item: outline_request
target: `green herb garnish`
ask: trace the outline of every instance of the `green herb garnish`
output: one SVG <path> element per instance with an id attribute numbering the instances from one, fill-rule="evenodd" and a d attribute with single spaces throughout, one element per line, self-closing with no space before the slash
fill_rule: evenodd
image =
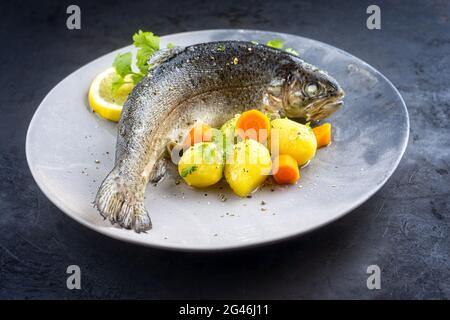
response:
<path id="1" fill-rule="evenodd" d="M 184 168 L 180 174 L 183 178 L 188 176 L 188 175 L 193 173 L 194 172 L 198 169 L 198 166 L 196 165 L 191 165 L 193 166 L 189 166 L 185 168 Z"/>
<path id="2" fill-rule="evenodd" d="M 129 51 L 128 53 L 120 54 L 117 55 L 113 63 L 114 68 L 116 69 L 116 74 L 112 82 L 112 91 L 114 92 L 125 83 L 126 83 L 125 78 L 128 74 L 132 74 L 133 73 L 131 67 L 132 59 L 132 55 Z"/>
<path id="3" fill-rule="evenodd" d="M 129 82 L 125 80 L 125 76 L 130 76 L 134 84 L 138 83 L 148 72 L 149 68 L 148 61 L 151 56 L 160 49 L 160 38 L 152 33 L 140 30 L 133 35 L 133 45 L 137 48 L 136 59 L 136 66 L 139 71 L 135 73 L 132 68 L 132 53 L 130 52 L 117 55 L 113 63 L 113 66 L 116 70 L 117 74 L 112 83 L 112 91 L 115 92 L 122 84 Z"/>
<path id="4" fill-rule="evenodd" d="M 117 74 L 116 74 L 112 80 L 111 89 L 114 94 L 124 83 L 125 85 L 125 81 L 123 77 Z"/>
<path id="5" fill-rule="evenodd" d="M 142 74 L 145 75 L 148 73 L 149 66 L 148 63 L 149 58 L 157 51 L 160 49 L 160 38 L 152 33 L 150 32 L 144 32 L 140 30 L 133 35 L 133 43 L 136 48 L 138 48 L 136 56 L 136 65 Z"/>
<path id="6" fill-rule="evenodd" d="M 269 40 L 266 44 L 268 46 L 277 49 L 282 49 L 284 46 L 284 44 L 282 40 L 280 39 L 271 39 L 273 40 Z"/>
<path id="7" fill-rule="evenodd" d="M 113 63 L 113 65 L 116 69 L 116 73 L 122 77 L 124 77 L 128 74 L 132 72 L 131 66 L 132 60 L 132 56 L 131 52 L 127 52 L 129 53 L 118 54 L 115 59 Z"/>
<path id="8" fill-rule="evenodd" d="M 299 56 L 299 53 L 295 50 L 292 48 L 286 48 L 285 51 L 296 56 Z"/>
<path id="9" fill-rule="evenodd" d="M 277 49 L 283 49 L 284 46 L 284 42 L 280 39 L 271 39 L 273 40 L 269 40 L 266 44 L 268 46 Z M 297 51 L 292 48 L 286 48 L 285 51 L 296 56 L 299 56 L 299 54 Z"/>
<path id="10" fill-rule="evenodd" d="M 216 47 L 216 51 L 222 52 L 225 51 L 225 46 L 221 44 L 222 45 L 217 45 Z"/>

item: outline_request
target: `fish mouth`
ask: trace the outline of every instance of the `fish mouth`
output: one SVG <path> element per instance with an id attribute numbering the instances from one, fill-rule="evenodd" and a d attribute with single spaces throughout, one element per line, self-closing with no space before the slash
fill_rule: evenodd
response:
<path id="1" fill-rule="evenodd" d="M 338 98 L 339 99 L 333 98 L 324 99 L 323 101 L 320 101 L 314 105 L 313 106 L 312 108 L 322 109 L 331 108 L 337 108 L 342 106 L 343 104 L 343 100 Z"/>
<path id="2" fill-rule="evenodd" d="M 338 109 L 344 105 L 344 102 L 342 100 L 338 100 L 333 102 L 327 103 L 323 106 L 326 108 L 331 108 Z"/>
<path id="3" fill-rule="evenodd" d="M 308 114 L 307 115 L 307 121 L 311 121 L 311 120 L 315 121 L 320 120 L 329 116 L 342 107 L 344 103 L 340 96 L 337 100 L 334 96 L 333 98 L 324 99 L 323 101 L 320 101 L 311 106 L 310 110 L 313 111 Z"/>
<path id="4" fill-rule="evenodd" d="M 344 105 L 344 101 L 343 100 L 345 96 L 345 94 L 343 90 L 341 88 L 337 94 L 334 99 L 334 101 L 329 103 L 330 107 L 334 107 L 335 109 L 336 110 L 340 108 Z"/>

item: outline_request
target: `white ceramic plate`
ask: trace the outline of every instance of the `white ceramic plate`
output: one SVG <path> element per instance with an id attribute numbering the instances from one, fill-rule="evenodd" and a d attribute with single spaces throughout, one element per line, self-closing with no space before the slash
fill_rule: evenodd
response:
<path id="1" fill-rule="evenodd" d="M 90 111 L 87 100 L 87 93 L 90 83 L 97 74 L 110 66 L 117 53 L 132 50 L 127 47 L 103 56 L 74 72 L 52 89 L 39 106 L 29 126 L 26 143 L 26 155 L 32 174 L 40 188 L 53 203 L 70 217 L 96 231 L 117 239 L 153 247 L 188 250 L 211 250 L 239 248 L 267 243 L 307 232 L 337 219 L 363 203 L 383 185 L 396 168 L 406 147 L 409 130 L 407 109 L 398 91 L 382 74 L 358 58 L 327 44 L 297 36 L 277 33 L 246 30 L 209 30 L 164 36 L 161 40 L 162 47 L 169 42 L 183 46 L 197 43 L 220 40 L 253 40 L 262 43 L 274 38 L 282 38 L 286 45 L 297 50 L 302 58 L 328 72 L 337 79 L 346 92 L 345 107 L 328 119 L 334 126 L 334 142 L 329 147 L 320 149 L 310 165 L 301 171 L 302 178 L 298 185 L 274 189 L 264 188 L 249 198 L 241 199 L 233 195 L 226 186 L 205 191 L 192 190 L 183 183 L 176 185 L 172 177 L 165 178 L 158 186 L 149 185 L 146 194 L 146 204 L 153 222 L 153 229 L 147 233 L 138 234 L 111 225 L 100 217 L 92 203 L 100 183 L 113 166 L 117 125 L 100 118 Z M 218 196 L 221 191 L 229 199 L 223 203 Z M 266 202 L 266 211 L 262 211 L 261 200 Z"/>

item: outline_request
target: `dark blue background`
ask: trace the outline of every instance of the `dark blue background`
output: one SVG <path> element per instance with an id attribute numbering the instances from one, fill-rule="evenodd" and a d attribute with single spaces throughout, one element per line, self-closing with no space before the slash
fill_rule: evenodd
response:
<path id="1" fill-rule="evenodd" d="M 344 298 L 450 298 L 449 224 L 450 103 L 450 1 L 280 1 L 266 2 L 249 0 L 227 1 L 177 1 L 171 0 L 134 2 L 122 0 L 101 3 L 91 1 L 29 2 L 17 1 L 0 4 L 0 71 L 0 298 Z M 346 50 L 371 64 L 391 79 L 405 98 L 411 118 L 411 136 L 406 153 L 398 169 L 384 187 L 366 203 L 337 222 L 305 236 L 271 246 L 236 252 L 206 254 L 169 252 L 130 245 L 99 235 L 70 219 L 47 200 L 33 180 L 26 163 L 24 147 L 27 127 L 35 110 L 48 91 L 68 74 L 99 56 L 130 43 L 132 34 L 140 28 L 162 35 L 176 32 L 214 28 L 247 28 L 280 31 L 317 39 Z M 65 270 L 69 264 L 78 264 L 82 270 L 82 290 L 67 291 Z M 66 7 L 73 3 L 79 4 L 82 12 L 82 29 L 77 31 L 66 30 Z M 382 11 L 382 30 L 371 31 L 365 27 L 367 5 L 378 3 Z M 376 263 L 382 268 L 382 289 L 371 291 L 366 288 L 366 267 Z"/>

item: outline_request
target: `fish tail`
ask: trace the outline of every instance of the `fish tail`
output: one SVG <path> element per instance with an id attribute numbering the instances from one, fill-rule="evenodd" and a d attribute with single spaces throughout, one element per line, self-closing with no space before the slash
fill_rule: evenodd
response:
<path id="1" fill-rule="evenodd" d="M 144 232 L 152 228 L 152 224 L 149 216 L 144 204 L 143 189 L 136 187 L 134 183 L 126 180 L 119 175 L 116 169 L 113 169 L 105 179 L 100 187 L 95 200 L 95 205 L 102 216 L 113 224 L 117 223 L 122 227 L 128 229 L 134 229 L 137 233 Z"/>

